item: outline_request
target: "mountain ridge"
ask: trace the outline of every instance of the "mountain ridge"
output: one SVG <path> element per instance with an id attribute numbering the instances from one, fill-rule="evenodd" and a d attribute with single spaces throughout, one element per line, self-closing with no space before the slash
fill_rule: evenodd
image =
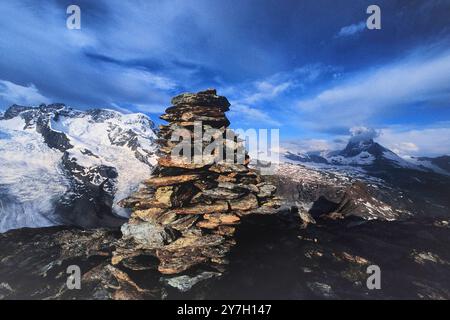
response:
<path id="1" fill-rule="evenodd" d="M 408 159 L 404 159 L 391 150 L 374 141 L 374 139 L 362 139 L 358 140 L 353 137 L 349 139 L 345 148 L 341 150 L 327 151 L 328 150 L 301 152 L 297 152 L 286 151 L 283 155 L 286 159 L 306 163 L 310 163 L 334 165 L 345 165 L 358 167 L 362 167 L 368 169 L 377 170 L 389 167 L 393 167 L 409 169 L 421 171 L 427 171 L 446 175 L 450 175 L 450 156 L 428 157 L 412 157 Z"/>
<path id="2" fill-rule="evenodd" d="M 0 159 L 5 170 L 0 174 L 0 197 L 2 214 L 0 218 L 0 231 L 23 227 L 39 227 L 63 224 L 87 227 L 117 225 L 123 222 L 120 217 L 125 217 L 129 214 L 115 204 L 138 187 L 138 182 L 150 174 L 156 162 L 156 130 L 153 122 L 145 114 L 123 114 L 117 111 L 104 109 L 76 110 L 60 103 L 47 105 L 43 104 L 37 107 L 13 105 L 0 117 Z"/>

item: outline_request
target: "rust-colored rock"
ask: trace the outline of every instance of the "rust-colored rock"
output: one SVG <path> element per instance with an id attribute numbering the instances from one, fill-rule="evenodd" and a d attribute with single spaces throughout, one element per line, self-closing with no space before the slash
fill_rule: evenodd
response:
<path id="1" fill-rule="evenodd" d="M 158 187 L 165 186 L 169 186 L 182 183 L 190 182 L 196 180 L 200 178 L 200 175 L 196 174 L 188 174 L 169 177 L 171 176 L 165 177 L 153 177 L 145 181 L 144 183 L 150 186 Z"/>
<path id="2" fill-rule="evenodd" d="M 230 201 L 230 205 L 232 210 L 241 211 L 248 211 L 253 209 L 257 209 L 259 205 L 258 206 L 258 201 L 255 195 L 251 194 L 244 198 Z"/>
<path id="3" fill-rule="evenodd" d="M 210 221 L 216 222 L 220 224 L 221 225 L 225 225 L 236 224 L 240 222 L 240 218 L 237 216 L 233 214 L 206 214 L 205 213 L 204 218 Z"/>
<path id="4" fill-rule="evenodd" d="M 185 160 L 184 159 L 180 157 L 176 159 L 172 159 L 171 157 L 163 157 L 158 159 L 158 164 L 163 167 L 174 168 L 179 168 L 192 170 L 195 169 L 200 169 L 212 164 L 213 163 L 209 161 L 207 162 L 193 162 Z"/>
<path id="5" fill-rule="evenodd" d="M 191 215 L 203 215 L 208 213 L 219 212 L 225 212 L 229 211 L 229 207 L 227 202 L 222 201 L 209 205 L 199 205 L 192 207 L 188 207 L 176 209 L 175 209 L 171 211 L 177 213 L 175 214 L 184 215 L 188 214 Z"/>

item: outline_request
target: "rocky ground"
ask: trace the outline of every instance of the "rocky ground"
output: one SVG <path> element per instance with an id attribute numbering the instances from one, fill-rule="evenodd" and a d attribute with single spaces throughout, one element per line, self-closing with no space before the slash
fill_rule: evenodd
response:
<path id="1" fill-rule="evenodd" d="M 304 167 L 282 167 L 284 173 L 266 178 L 279 187 L 277 195 L 283 198 L 283 205 L 277 213 L 244 216 L 233 237 L 236 243 L 228 255 L 229 262 L 225 272 L 218 272 L 206 264 L 201 264 L 181 275 L 163 275 L 158 271 L 159 261 L 150 251 L 115 267 L 111 263 L 117 242 L 121 241 L 121 231 L 103 229 L 85 230 L 61 227 L 14 230 L 0 235 L 0 297 L 4 299 L 242 299 L 442 299 L 450 299 L 450 226 L 448 217 L 423 217 L 419 215 L 404 215 L 400 220 L 392 221 L 385 219 L 384 211 L 379 212 L 379 219 L 367 220 L 360 207 L 346 204 L 361 203 L 361 187 L 376 201 L 389 201 L 386 197 L 376 194 L 371 183 L 357 184 L 343 176 L 326 174 Z M 82 276 L 82 290 L 68 290 L 66 285 L 67 275 L 66 270 L 69 265 L 80 265 Z M 374 264 L 381 268 L 381 290 L 367 290 L 367 267 Z M 399 204 L 392 202 L 392 213 Z"/>
<path id="2" fill-rule="evenodd" d="M 250 216 L 241 224 L 236 235 L 237 245 L 230 251 L 228 271 L 220 277 L 215 277 L 215 273 L 206 269 L 192 277 L 188 275 L 166 277 L 157 271 L 158 260 L 150 256 L 141 257 L 140 265 L 145 262 L 148 270 L 132 270 L 124 266 L 115 267 L 110 264 L 115 241 L 121 236 L 119 232 L 100 230 L 87 231 L 61 228 L 27 229 L 11 231 L 0 236 L 0 298 L 5 299 L 217 299 L 367 299 L 450 299 L 450 233 L 448 220 L 411 220 L 400 222 L 365 221 L 358 218 L 350 218 L 342 220 L 318 219 L 316 224 L 301 229 L 302 222 L 297 213 L 285 211 L 275 215 Z M 80 265 L 82 273 L 82 290 L 67 290 L 67 265 Z M 368 290 L 366 286 L 366 269 L 371 263 L 381 267 L 381 290 Z"/>

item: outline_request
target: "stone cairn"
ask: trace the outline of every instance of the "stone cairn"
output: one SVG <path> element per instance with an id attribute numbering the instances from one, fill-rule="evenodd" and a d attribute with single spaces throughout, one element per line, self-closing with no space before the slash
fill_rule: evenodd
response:
<path id="1" fill-rule="evenodd" d="M 136 256 L 147 255 L 156 256 L 159 260 L 158 271 L 168 275 L 192 271 L 196 265 L 221 273 L 226 270 L 225 266 L 228 262 L 226 255 L 235 244 L 234 235 L 242 217 L 255 212 L 265 213 L 275 206 L 273 196 L 277 187 L 263 181 L 257 171 L 248 167 L 249 159 L 246 153 L 242 163 L 218 160 L 217 149 L 200 161 L 178 161 L 172 157 L 174 149 L 179 142 L 172 141 L 173 133 L 181 129 L 184 133 L 183 138 L 193 138 L 201 132 L 201 149 L 212 142 L 203 136 L 207 130 L 215 129 L 223 139 L 223 149 L 233 153 L 235 161 L 243 145 L 238 139 L 227 140 L 227 128 L 230 123 L 225 114 L 230 105 L 226 97 L 218 96 L 213 88 L 196 94 L 188 93 L 182 94 L 172 99 L 172 105 L 160 119 L 168 121 L 168 125 L 160 126 L 159 139 L 161 153 L 152 177 L 144 182 L 144 186 L 136 193 L 129 198 L 122 200 L 119 204 L 133 210 L 129 222 L 122 226 L 122 238 L 117 245 L 113 257 L 113 264 L 123 263 L 127 267 L 141 269 L 135 265 Z M 195 125 L 200 123 L 200 132 L 195 130 Z"/>

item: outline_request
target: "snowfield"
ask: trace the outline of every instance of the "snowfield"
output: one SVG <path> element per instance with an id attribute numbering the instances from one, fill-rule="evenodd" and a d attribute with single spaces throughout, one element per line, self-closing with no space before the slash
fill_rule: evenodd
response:
<path id="1" fill-rule="evenodd" d="M 4 113 L 4 118 L 0 118 L 0 232 L 23 227 L 39 227 L 57 225 L 64 223 L 55 208 L 59 205 L 74 206 L 74 202 L 84 197 L 87 203 L 91 202 L 94 209 L 101 203 L 111 203 L 113 215 L 127 217 L 129 212 L 117 206 L 117 202 L 138 188 L 143 179 L 150 176 L 156 161 L 156 146 L 154 142 L 156 138 L 153 122 L 143 114 L 124 114 L 110 110 L 102 110 L 76 111 L 64 106 L 13 107 Z M 89 198 L 92 190 L 99 189 L 99 194 L 103 195 L 102 187 L 111 200 Z"/>
<path id="2" fill-rule="evenodd" d="M 148 163 L 144 163 L 135 156 L 137 152 L 143 158 L 157 151 L 152 141 L 157 138 L 155 133 L 144 125 L 141 121 L 146 119 L 146 115 L 138 114 L 123 115 L 117 112 L 106 110 L 114 116 L 102 122 L 93 121 L 92 117 L 84 115 L 77 117 L 59 117 L 57 121 L 52 120 L 51 125 L 53 130 L 64 133 L 74 147 L 67 151 L 70 159 L 86 169 L 85 175 L 92 167 L 106 166 L 115 168 L 118 174 L 113 205 L 114 212 L 124 217 L 128 216 L 128 212 L 117 206 L 117 202 L 131 194 L 137 188 L 144 177 L 150 177 L 153 166 L 157 164 L 156 157 L 148 157 Z M 126 134 L 131 131 L 136 134 L 138 146 L 135 151 L 126 144 L 130 142 Z M 103 180 L 94 178 L 92 183 L 99 185 Z M 122 141 L 125 145 L 121 145 Z"/>
<path id="3" fill-rule="evenodd" d="M 69 188 L 69 184 L 61 167 L 62 152 L 48 147 L 45 143 L 43 137 L 34 130 L 23 130 L 25 123 L 22 118 L 16 118 L 0 122 L 0 161 L 1 165 L 0 174 L 0 232 L 19 227 L 51 226 L 55 224 L 57 219 L 53 213 L 54 202 L 62 196 Z"/>

